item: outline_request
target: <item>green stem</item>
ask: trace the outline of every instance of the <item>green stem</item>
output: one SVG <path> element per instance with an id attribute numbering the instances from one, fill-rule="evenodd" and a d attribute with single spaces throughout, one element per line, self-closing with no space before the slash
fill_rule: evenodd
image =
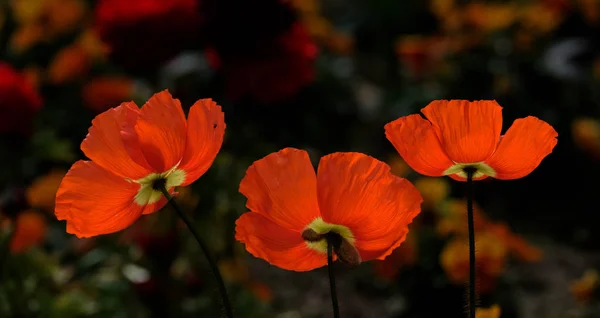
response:
<path id="1" fill-rule="evenodd" d="M 327 254 L 328 268 L 330 287 L 331 291 L 332 305 L 334 318 L 340 318 L 339 312 L 339 308 L 336 287 L 334 270 L 333 253 L 333 240 L 328 234 L 327 239 Z"/>
<path id="2" fill-rule="evenodd" d="M 233 318 L 233 311 L 223 279 L 219 270 L 217 264 L 207 246 L 198 233 L 193 225 L 191 220 L 183 212 L 172 198 L 172 197 L 164 186 L 159 189 L 167 199 L 173 208 L 186 225 L 195 238 L 204 254 L 217 281 L 219 290 L 221 295 L 227 318 Z"/>
<path id="3" fill-rule="evenodd" d="M 469 290 L 468 294 L 469 298 L 469 318 L 475 318 L 476 308 L 476 266 L 475 243 L 474 223 L 473 200 L 473 176 L 474 172 L 470 169 L 465 171 L 467 174 L 467 209 L 468 225 L 469 247 Z"/>

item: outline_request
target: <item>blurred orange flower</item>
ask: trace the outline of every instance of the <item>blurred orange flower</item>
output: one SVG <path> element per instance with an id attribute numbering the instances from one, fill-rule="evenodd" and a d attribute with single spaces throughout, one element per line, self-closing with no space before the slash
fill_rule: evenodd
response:
<path id="1" fill-rule="evenodd" d="M 501 313 L 501 309 L 499 305 L 494 305 L 489 308 L 477 308 L 476 311 L 475 318 L 500 318 Z"/>
<path id="2" fill-rule="evenodd" d="M 62 84 L 80 79 L 89 71 L 92 63 L 92 59 L 88 52 L 82 47 L 76 43 L 66 47 L 57 53 L 52 60 L 48 68 L 47 74 L 49 82 L 53 84 Z"/>
<path id="3" fill-rule="evenodd" d="M 198 100 L 190 109 L 187 121 L 179 100 L 174 98 L 166 90 L 153 95 L 141 109 L 133 102 L 126 102 L 99 115 L 93 120 L 87 136 L 81 145 L 82 152 L 92 161 L 80 160 L 74 164 L 64 178 L 57 192 L 55 214 L 58 219 L 67 221 L 67 232 L 83 238 L 120 231 L 135 222 L 141 215 L 156 212 L 166 204 L 166 200 L 159 188 L 164 188 L 172 194 L 175 187 L 189 185 L 205 173 L 211 165 L 220 149 L 225 131 L 224 115 L 218 105 L 210 99 Z"/>
<path id="4" fill-rule="evenodd" d="M 421 110 L 427 119 L 417 114 L 402 117 L 385 125 L 386 136 L 406 162 L 416 171 L 426 176 L 448 176 L 459 181 L 466 181 L 465 168 L 477 169 L 472 178 L 479 180 L 489 177 L 505 180 L 525 177 L 534 170 L 547 155 L 551 153 L 557 142 L 557 132 L 547 123 L 535 117 L 530 116 L 522 119 L 517 119 L 505 134 L 501 136 L 502 122 L 502 107 L 492 100 L 473 101 L 459 100 L 436 100 Z"/>
<path id="5" fill-rule="evenodd" d="M 445 55 L 449 54 L 449 44 L 444 37 L 438 36 L 432 36 L 413 35 L 409 36 L 402 36 L 396 43 L 396 53 L 402 62 L 404 66 L 408 69 L 412 76 L 419 76 L 439 63 Z"/>
<path id="6" fill-rule="evenodd" d="M 92 110 L 99 113 L 105 111 L 124 100 L 132 100 L 134 97 L 134 80 L 125 76 L 99 76 L 91 79 L 83 86 L 81 95 L 85 105 Z"/>
<path id="7" fill-rule="evenodd" d="M 335 153 L 322 157 L 316 174 L 307 152 L 292 148 L 286 148 L 253 163 L 248 169 L 240 185 L 240 192 L 248 198 L 246 206 L 251 211 L 243 214 L 236 222 L 236 239 L 244 244 L 251 254 L 283 269 L 298 271 L 307 271 L 327 265 L 327 236 L 334 236 L 338 242 L 334 247 L 336 257 L 345 263 L 355 266 L 364 261 L 385 258 L 407 238 L 408 226 L 420 211 L 421 196 L 409 181 L 392 175 L 388 165 L 362 153 Z"/>
<path id="8" fill-rule="evenodd" d="M 10 244 L 11 253 L 17 253 L 24 252 L 31 247 L 40 243 L 44 240 L 47 228 L 46 221 L 42 215 L 32 210 L 26 210 L 18 214 L 15 223 L 15 227 L 13 237 Z"/>
<path id="9" fill-rule="evenodd" d="M 403 266 L 409 265 L 413 265 L 417 262 L 418 252 L 418 238 L 417 231 L 414 229 L 408 233 L 405 242 L 396 249 L 384 260 L 377 260 L 373 262 L 373 266 L 374 272 L 377 276 L 389 281 L 395 280 Z"/>
<path id="10" fill-rule="evenodd" d="M 510 253 L 520 260 L 526 262 L 536 262 L 542 259 L 543 254 L 541 250 L 529 244 L 521 237 L 511 231 L 507 224 L 503 223 L 491 223 L 485 226 L 487 230 L 495 234 L 503 243 L 507 248 Z"/>
<path id="11" fill-rule="evenodd" d="M 600 285 L 599 273 L 594 269 L 590 269 L 586 270 L 582 277 L 572 282 L 570 286 L 570 290 L 575 299 L 581 303 L 585 303 L 589 301 L 594 293 Z"/>
<path id="12" fill-rule="evenodd" d="M 517 5 L 512 3 L 488 3 L 474 2 L 476 3 L 471 3 L 464 8 L 465 16 L 467 23 L 479 30 L 486 32 L 491 32 L 505 29 L 516 22 L 519 14 L 519 9 Z"/>
<path id="13" fill-rule="evenodd" d="M 248 287 L 258 299 L 262 301 L 267 303 L 271 301 L 273 297 L 273 295 L 272 291 L 270 287 L 264 283 L 256 281 L 253 281 L 246 285 L 248 286 Z"/>
<path id="14" fill-rule="evenodd" d="M 53 211 L 55 202 L 56 193 L 62 180 L 66 173 L 64 170 L 53 170 L 48 173 L 34 180 L 32 184 L 27 189 L 25 195 L 30 206 L 48 211 Z"/>
<path id="15" fill-rule="evenodd" d="M 576 118 L 572 124 L 572 134 L 576 145 L 597 159 L 600 159 L 600 121 L 594 118 L 584 118 Z"/>
<path id="16" fill-rule="evenodd" d="M 493 233 L 479 233 L 477 237 L 476 246 L 476 262 L 477 266 L 476 270 L 477 280 L 476 288 L 479 293 L 486 293 L 492 291 L 495 287 L 497 279 L 504 270 L 505 263 L 507 252 L 506 246 Z M 468 240 L 464 237 L 457 237 L 448 242 L 444 248 L 440 256 L 440 263 L 449 280 L 458 285 L 462 285 L 468 282 L 469 278 L 469 255 Z"/>
<path id="17" fill-rule="evenodd" d="M 15 69 L 9 64 L 4 62 L 0 62 L 0 133 L 15 132 L 25 134 L 30 133 L 31 123 L 34 116 L 42 107 L 42 101 L 41 97 L 33 85 L 25 75 Z"/>

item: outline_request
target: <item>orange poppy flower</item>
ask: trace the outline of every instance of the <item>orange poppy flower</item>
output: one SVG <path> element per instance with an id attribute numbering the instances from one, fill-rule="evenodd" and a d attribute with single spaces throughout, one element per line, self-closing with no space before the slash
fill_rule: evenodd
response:
<path id="1" fill-rule="evenodd" d="M 172 194 L 174 187 L 188 185 L 196 180 L 208 170 L 221 146 L 225 130 L 224 116 L 219 105 L 209 99 L 198 100 L 190 109 L 187 122 L 179 100 L 174 98 L 166 90 L 152 96 L 141 109 L 133 102 L 126 102 L 99 115 L 93 120 L 87 136 L 81 145 L 81 149 L 91 161 L 80 160 L 73 165 L 63 180 L 57 193 L 55 212 L 58 219 L 67 221 L 67 232 L 82 238 L 119 231 L 127 227 L 143 214 L 154 213 L 167 202 L 157 187 L 165 185 Z"/>
<path id="2" fill-rule="evenodd" d="M 323 266 L 327 263 L 327 235 L 333 242 L 336 258 L 350 265 L 357 265 L 362 261 L 385 258 L 404 241 L 408 232 L 408 225 L 420 211 L 421 197 L 416 188 L 407 180 L 393 175 L 388 165 L 364 154 L 356 153 L 335 153 L 322 157 L 316 174 L 306 151 L 291 148 L 287 148 L 257 161 L 248 169 L 240 185 L 240 192 L 248 198 L 247 205 L 250 211 L 242 215 L 236 222 L 236 239 L 243 243 L 251 254 L 283 269 L 298 271 L 307 271 Z"/>
<path id="3" fill-rule="evenodd" d="M 531 116 L 516 120 L 504 135 L 500 136 L 502 125 L 502 107 L 494 101 L 439 100 L 432 102 L 421 110 L 427 119 L 422 118 L 419 114 L 405 116 L 385 125 L 386 135 L 403 158 L 415 171 L 428 176 L 439 176 L 446 175 L 458 181 L 466 181 L 466 168 L 475 169 L 474 180 L 480 180 L 489 177 L 505 180 L 521 178 L 531 173 L 552 150 L 557 142 L 557 132 L 546 122 Z"/>

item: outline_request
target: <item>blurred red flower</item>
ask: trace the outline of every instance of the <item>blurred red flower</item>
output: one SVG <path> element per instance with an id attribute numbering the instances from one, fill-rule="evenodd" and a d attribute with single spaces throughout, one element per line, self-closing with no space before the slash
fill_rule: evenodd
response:
<path id="1" fill-rule="evenodd" d="M 245 97 L 249 97 L 263 103 L 272 103 L 280 101 L 293 95 L 300 89 L 314 80 L 315 74 L 313 64 L 318 52 L 317 47 L 308 34 L 303 24 L 296 23 L 286 32 L 281 35 L 273 42 L 259 48 L 259 53 L 242 54 L 234 56 L 222 56 L 216 49 L 208 49 L 207 54 L 210 65 L 224 75 L 227 94 L 234 100 Z"/>
<path id="2" fill-rule="evenodd" d="M 0 133 L 14 132 L 27 134 L 31 127 L 31 121 L 33 117 L 42 107 L 42 100 L 32 83 L 21 73 L 16 70 L 8 63 L 0 62 Z"/>
<path id="3" fill-rule="evenodd" d="M 155 66 L 173 57 L 195 39 L 198 34 L 201 19 L 197 0 L 132 0 L 128 1 L 116 0 L 99 0 L 95 10 L 95 26 L 101 38 L 110 48 L 110 58 L 116 63 L 130 70 L 140 70 L 148 66 Z"/>

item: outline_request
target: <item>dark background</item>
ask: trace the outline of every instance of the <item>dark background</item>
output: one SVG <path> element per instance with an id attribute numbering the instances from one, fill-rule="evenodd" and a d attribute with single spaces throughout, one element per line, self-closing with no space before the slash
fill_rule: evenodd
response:
<path id="1" fill-rule="evenodd" d="M 406 169 L 384 135 L 383 126 L 396 118 L 417 112 L 434 99 L 495 99 L 503 107 L 504 131 L 518 118 L 532 115 L 548 122 L 559 132 L 558 145 L 533 173 L 523 179 L 511 181 L 488 180 L 476 183 L 476 202 L 490 220 L 508 225 L 514 235 L 543 252 L 542 259 L 528 263 L 508 256 L 497 261 L 506 265 L 493 278 L 494 288 L 481 294 L 481 306 L 501 305 L 504 317 L 597 317 L 600 313 L 593 278 L 583 290 L 572 286 L 587 271 L 599 267 L 597 210 L 600 149 L 599 94 L 600 66 L 600 2 L 579 0 L 464 1 L 456 0 L 280 0 L 239 1 L 231 0 L 100 0 L 25 0 L 1 2 L 0 23 L 0 178 L 2 222 L 5 235 L 24 211 L 36 214 L 45 225 L 24 230 L 34 243 L 19 251 L 11 248 L 0 287 L 0 317 L 219 317 L 213 277 L 188 232 L 177 228 L 169 208 L 143 218 L 127 231 L 81 241 L 64 232 L 65 224 L 55 220 L 51 204 L 35 203 L 37 197 L 53 197 L 60 177 L 32 194 L 31 188 L 52 171 L 63 173 L 83 155 L 78 148 L 94 116 L 129 99 L 141 105 L 154 93 L 166 88 L 188 108 L 198 98 L 212 98 L 223 107 L 227 126 L 224 144 L 212 168 L 178 199 L 189 211 L 220 260 L 239 317 L 331 317 L 325 268 L 308 273 L 285 272 L 251 256 L 234 239 L 234 221 L 244 210 L 245 198 L 236 190 L 250 163 L 286 146 L 309 150 L 315 165 L 321 156 L 338 151 L 360 151 L 389 163 L 401 175 L 416 183 L 422 177 Z M 448 278 L 448 269 L 440 265 L 439 255 L 452 237 L 440 237 L 434 230 L 444 202 L 464 198 L 464 184 L 445 179 L 437 181 L 451 190 L 422 213 L 415 225 L 417 252 L 407 249 L 386 264 L 400 271 L 388 276 L 377 270 L 376 262 L 366 263 L 356 270 L 338 269 L 342 317 L 464 317 L 464 287 Z"/>

